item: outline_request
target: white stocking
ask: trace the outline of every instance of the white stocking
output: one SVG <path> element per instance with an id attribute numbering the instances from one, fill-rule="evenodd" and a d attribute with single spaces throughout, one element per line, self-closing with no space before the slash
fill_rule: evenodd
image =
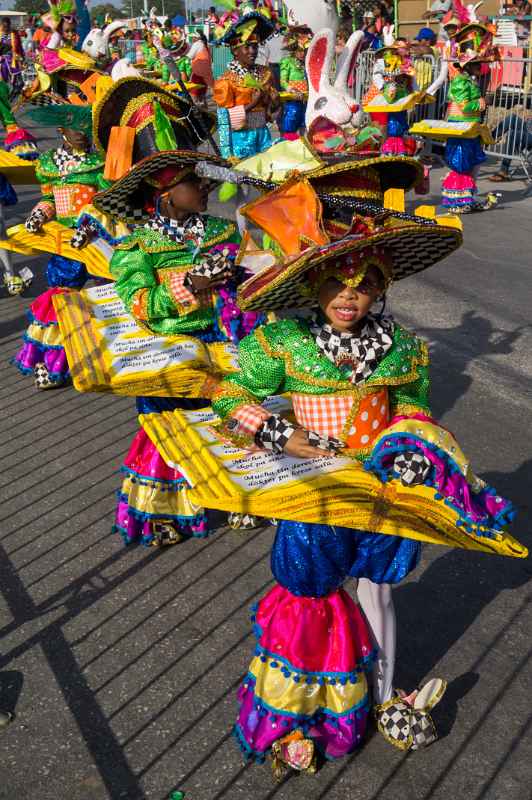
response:
<path id="1" fill-rule="evenodd" d="M 367 621 L 377 653 L 373 676 L 373 700 L 375 704 L 381 704 L 392 698 L 394 686 L 394 675 L 396 648 L 396 617 L 391 588 L 391 584 L 376 584 L 362 577 L 358 582 L 358 599 Z"/>
<path id="2" fill-rule="evenodd" d="M 13 262 L 13 257 L 11 251 L 0 249 L 0 266 L 3 270 L 6 276 L 11 277 L 14 275 Z M 0 238 L 4 239 L 7 235 L 4 213 L 4 206 L 0 201 Z"/>

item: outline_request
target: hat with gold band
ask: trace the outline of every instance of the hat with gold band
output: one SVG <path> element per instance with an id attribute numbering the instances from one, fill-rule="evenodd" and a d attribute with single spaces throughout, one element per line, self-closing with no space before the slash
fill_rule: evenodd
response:
<path id="1" fill-rule="evenodd" d="M 363 233 L 350 234 L 336 241 L 309 247 L 300 254 L 266 268 L 248 280 L 239 287 L 237 299 L 240 307 L 247 311 L 268 310 L 272 311 L 316 305 L 316 291 L 309 291 L 310 278 L 315 287 L 320 286 L 319 272 L 324 271 L 354 285 L 360 280 L 368 266 L 377 264 L 383 275 L 385 284 L 416 274 L 442 260 L 459 248 L 462 242 L 462 234 L 459 228 L 439 224 L 429 225 L 401 222 L 391 217 L 382 226 L 372 225 Z M 347 280 L 342 279 L 345 273 Z"/>

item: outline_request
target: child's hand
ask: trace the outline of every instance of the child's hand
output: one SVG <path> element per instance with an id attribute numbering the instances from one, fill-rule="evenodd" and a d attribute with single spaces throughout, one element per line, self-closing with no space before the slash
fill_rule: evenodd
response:
<path id="1" fill-rule="evenodd" d="M 297 428 L 285 444 L 283 449 L 284 453 L 290 456 L 300 458 L 315 458 L 321 456 L 330 456 L 336 454 L 329 450 L 310 444 L 308 432 L 301 428 Z"/>

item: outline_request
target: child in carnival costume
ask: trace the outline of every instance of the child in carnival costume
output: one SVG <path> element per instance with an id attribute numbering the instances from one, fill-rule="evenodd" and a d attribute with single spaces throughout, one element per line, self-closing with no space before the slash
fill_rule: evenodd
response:
<path id="1" fill-rule="evenodd" d="M 282 91 L 291 95 L 290 99 L 284 100 L 281 117 L 279 123 L 280 132 L 285 139 L 296 139 L 305 126 L 306 99 L 308 94 L 308 85 L 306 77 L 305 64 L 306 51 L 309 45 L 312 33 L 307 26 L 299 26 L 288 29 L 285 39 L 287 49 L 290 50 L 290 55 L 282 59 L 280 63 L 280 86 Z"/>
<path id="2" fill-rule="evenodd" d="M 91 148 L 92 107 L 62 104 L 33 108 L 29 115 L 39 124 L 57 127 L 63 141 L 59 147 L 42 154 L 36 164 L 36 176 L 41 185 L 42 198 L 26 218 L 25 227 L 29 233 L 38 234 L 46 223 L 54 219 L 72 231 L 71 245 L 76 249 L 80 249 L 97 236 L 101 236 L 114 246 L 130 232 L 126 226 L 115 223 L 92 206 L 91 201 L 97 192 L 111 185 L 103 176 L 104 160 Z M 45 344 L 53 339 L 50 348 L 63 354 L 55 358 L 52 373 L 48 370 L 49 357 L 44 360 L 39 359 L 41 338 L 36 337 L 34 329 L 26 331 L 25 342 L 37 347 L 24 347 L 14 361 L 25 374 L 34 371 L 36 389 L 48 389 L 60 386 L 68 378 L 68 367 L 65 360 L 53 304 L 51 298 L 59 287 L 81 288 L 89 276 L 86 270 L 77 260 L 58 257 L 47 272 L 53 279 L 50 289 L 33 302 L 31 323 L 53 332 L 46 335 L 43 340 Z M 62 368 L 56 367 L 60 360 Z M 69 263 L 72 273 L 69 277 Z"/>
<path id="3" fill-rule="evenodd" d="M 238 292 L 242 308 L 277 310 L 310 306 L 315 310 L 310 319 L 294 317 L 260 327 L 239 344 L 240 372 L 225 378 L 213 395 L 213 407 L 223 421 L 222 434 L 239 447 L 260 448 L 298 458 L 314 458 L 344 452 L 364 463 L 385 481 L 392 479 L 407 487 L 428 482 L 438 488 L 433 507 L 452 495 L 469 526 L 482 517 L 490 529 L 511 516 L 511 506 L 470 473 L 457 475 L 452 465 L 455 440 L 430 417 L 427 345 L 392 319 L 372 310 L 393 282 L 423 270 L 455 250 L 461 242 L 460 230 L 425 221 L 402 224 L 390 217 L 377 223 L 365 218 L 355 219 L 350 234 L 334 242 L 324 238 L 317 204 L 314 232 L 308 224 L 298 252 L 293 252 L 298 232 L 287 227 L 277 235 L 287 260 L 251 277 Z M 283 520 L 279 523 L 270 561 L 276 584 L 253 610 L 258 647 L 239 692 L 239 714 L 235 732 L 246 755 L 261 760 L 272 749 L 274 768 L 314 769 L 316 748 L 330 760 L 348 754 L 362 743 L 371 706 L 366 677 L 377 658 L 373 678 L 373 705 L 380 731 L 391 744 L 403 750 L 425 747 L 437 737 L 429 711 L 442 697 L 446 682 L 437 679 L 408 696 L 394 688 L 395 637 L 396 625 L 391 589 L 418 565 L 420 542 L 387 534 Z M 273 414 L 261 405 L 268 396 L 289 393 L 295 419 Z M 349 575 L 358 579 L 358 598 L 365 616 L 341 586 Z M 264 218 L 274 194 L 259 201 Z M 450 436 L 448 443 L 436 448 L 429 441 L 442 441 Z"/>
<path id="4" fill-rule="evenodd" d="M 417 88 L 415 67 L 406 40 L 397 40 L 394 44 L 383 48 L 375 54 L 382 59 L 384 64 L 382 75 L 383 82 L 382 93 L 387 102 L 393 103 L 414 92 Z M 381 148 L 382 155 L 414 155 L 416 148 L 416 141 L 407 135 L 409 127 L 407 111 L 387 112 L 387 136 Z"/>
<path id="5" fill-rule="evenodd" d="M 0 120 L 6 131 L 3 147 L 4 151 L 26 161 L 31 161 L 39 157 L 39 153 L 35 137 L 28 131 L 18 125 L 12 110 L 8 85 L 0 80 Z M 0 253 L 0 260 L 3 271 L 3 281 L 8 293 L 13 296 L 19 295 L 31 285 L 32 277 L 31 271 L 26 267 L 20 274 L 15 274 L 12 255 L 11 251 L 1 248 Z M 7 176 L 2 173 L 2 164 L 4 159 L 0 150 L 0 238 L 4 239 L 7 234 L 4 213 L 4 208 L 16 205 L 18 201 L 16 192 Z M 12 174 L 12 160 L 9 161 L 11 179 L 15 180 Z"/>
<path id="6" fill-rule="evenodd" d="M 11 18 L 5 17 L 1 20 L 0 41 L 0 80 L 7 85 L 9 97 L 14 96 L 22 89 L 22 70 L 25 58 L 19 32 L 11 29 Z"/>
<path id="7" fill-rule="evenodd" d="M 116 248 L 110 267 L 116 282 L 116 290 L 128 310 L 141 325 L 156 334 L 170 336 L 189 334 L 205 342 L 237 340 L 251 331 L 261 316 L 255 313 L 241 315 L 235 301 L 237 272 L 233 265 L 239 239 L 234 223 L 205 214 L 211 184 L 197 177 L 194 168 L 199 161 L 221 162 L 217 157 L 195 152 L 213 119 L 204 113 L 204 126 L 200 129 L 185 100 L 143 78 L 126 78 L 117 82 L 98 107 L 95 122 L 95 140 L 100 151 L 113 155 L 112 139 L 117 129 L 128 127 L 135 132 L 130 164 L 121 164 L 122 177 L 108 190 L 95 198 L 95 204 L 102 211 L 137 226 L 132 234 Z M 115 530 L 121 533 L 126 544 L 138 542 L 148 545 L 174 544 L 184 536 L 205 536 L 208 531 L 204 511 L 189 500 L 186 480 L 179 470 L 166 464 L 142 428 L 135 436 L 123 466 L 124 478 L 118 501 Z M 168 396 L 137 397 L 138 413 L 158 413 L 180 407 L 204 407 L 209 400 L 194 401 Z M 210 387 L 204 386 L 206 397 Z"/>
<path id="8" fill-rule="evenodd" d="M 274 87 L 272 74 L 268 67 L 256 65 L 259 44 L 264 41 L 273 29 L 271 22 L 260 12 L 252 11 L 229 23 L 229 28 L 221 33 L 215 43 L 229 45 L 233 58 L 224 74 L 213 83 L 213 98 L 218 108 L 218 127 L 222 157 L 240 160 L 266 150 L 271 144 L 271 135 L 267 124 L 271 115 L 279 106 L 278 93 Z"/>
<path id="9" fill-rule="evenodd" d="M 492 34 L 488 29 L 478 23 L 473 23 L 464 27 L 456 36 L 457 51 L 458 55 L 454 65 L 458 72 L 450 82 L 448 95 L 449 99 L 447 119 L 452 122 L 481 122 L 486 105 L 479 82 L 487 63 L 498 57 L 492 45 Z M 474 138 L 449 137 L 447 141 L 445 151 L 445 161 L 450 170 L 442 182 L 442 206 L 456 213 L 466 213 L 484 210 L 486 206 L 476 199 L 477 190 L 476 175 L 480 166 L 486 159 L 480 135 Z"/>
<path id="10" fill-rule="evenodd" d="M 46 270 L 46 280 L 49 288 L 34 300 L 28 312 L 30 323 L 24 335 L 24 344 L 12 361 L 23 374 L 33 374 L 36 388 L 44 390 L 59 387 L 67 381 L 69 376 L 69 369 L 53 303 L 54 296 L 70 289 L 80 289 L 88 279 L 88 274 L 84 263 L 56 255 L 50 258 Z"/>

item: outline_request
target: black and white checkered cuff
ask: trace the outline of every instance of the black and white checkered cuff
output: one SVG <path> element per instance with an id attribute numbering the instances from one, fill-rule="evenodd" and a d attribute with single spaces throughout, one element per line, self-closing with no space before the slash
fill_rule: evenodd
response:
<path id="1" fill-rule="evenodd" d="M 255 441 L 258 446 L 277 453 L 282 453 L 289 439 L 296 429 L 292 424 L 278 415 L 274 414 L 264 421 L 264 423 L 255 435 Z"/>
<path id="2" fill-rule="evenodd" d="M 228 270 L 232 269 L 233 261 L 225 251 L 211 253 L 206 255 L 201 263 L 192 268 L 188 274 L 192 276 L 205 277 L 210 279 L 214 278 Z"/>
<path id="3" fill-rule="evenodd" d="M 411 452 L 405 452 L 396 456 L 394 460 L 394 472 L 398 474 L 403 485 L 408 486 L 422 485 L 428 477 L 432 465 L 428 458 L 421 453 Z"/>
<path id="4" fill-rule="evenodd" d="M 41 209 L 37 208 L 32 211 L 28 217 L 25 222 L 25 227 L 28 232 L 33 233 L 37 232 L 47 220 L 47 216 L 45 212 Z"/>
<path id="5" fill-rule="evenodd" d="M 333 437 L 323 436 L 313 431 L 307 431 L 308 441 L 310 445 L 322 449 L 328 450 L 334 453 L 340 450 L 344 446 L 341 441 Z"/>

